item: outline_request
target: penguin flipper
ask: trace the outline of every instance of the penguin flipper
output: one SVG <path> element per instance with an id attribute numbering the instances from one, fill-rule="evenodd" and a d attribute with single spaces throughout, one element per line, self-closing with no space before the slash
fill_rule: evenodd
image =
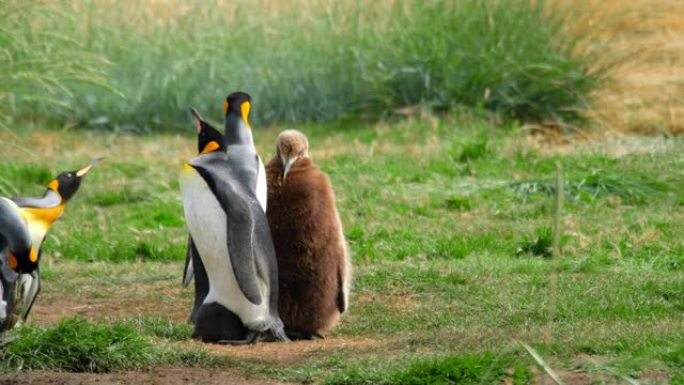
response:
<path id="1" fill-rule="evenodd" d="M 31 236 L 26 223 L 19 213 L 19 208 L 16 203 L 6 198 L 0 198 L 0 238 L 3 238 L 5 243 L 9 246 L 12 251 L 19 252 L 28 251 L 31 247 L 32 243 Z"/>
<path id="2" fill-rule="evenodd" d="M 29 274 L 23 275 L 32 277 L 28 292 L 24 301 L 24 308 L 22 309 L 21 316 L 22 321 L 26 320 L 30 311 L 31 310 L 39 292 L 41 288 L 40 279 L 40 275 L 39 268 L 37 268 Z"/>
<path id="3" fill-rule="evenodd" d="M 257 277 L 255 255 L 253 250 L 255 222 L 254 215 L 265 216 L 254 194 L 244 190 L 235 179 L 236 175 L 230 168 L 226 167 L 225 158 L 217 157 L 205 161 L 202 165 L 195 168 L 207 183 L 213 194 L 225 213 L 226 217 L 227 247 L 232 268 L 239 287 L 245 297 L 252 303 L 256 305 L 260 305 L 262 300 Z"/>
<path id="4" fill-rule="evenodd" d="M 200 255 L 196 248 L 193 240 L 189 236 L 188 248 L 189 248 L 188 252 L 190 257 L 190 262 L 192 265 L 192 270 L 195 276 L 195 296 L 192 310 L 189 321 L 196 324 L 199 310 L 208 294 L 210 288 L 207 274 Z"/>
<path id="5" fill-rule="evenodd" d="M 18 274 L 9 267 L 8 258 L 8 251 L 7 244 L 0 233 L 0 306 L 3 306 L 4 314 L 0 314 L 0 335 L 6 330 L 10 329 L 13 325 L 12 319 L 10 321 L 13 305 L 14 286 Z"/>
<path id="6" fill-rule="evenodd" d="M 192 280 L 194 275 L 193 258 L 193 248 L 192 241 L 191 237 L 188 237 L 188 244 L 187 248 L 185 264 L 183 273 L 182 286 L 184 288 L 186 288 Z"/>
<path id="7" fill-rule="evenodd" d="M 252 303 L 256 305 L 260 305 L 262 300 L 257 279 L 257 274 L 255 257 L 253 244 L 255 240 L 254 237 L 254 229 L 255 223 L 250 202 L 241 197 L 230 200 L 226 212 L 227 217 L 228 247 L 232 267 L 238 284 L 245 297 Z M 256 207 L 257 210 L 261 210 L 261 207 Z"/>
<path id="8" fill-rule="evenodd" d="M 344 273 L 341 266 L 338 266 L 337 273 L 337 279 L 338 289 L 336 299 L 336 304 L 337 308 L 340 313 L 344 313 L 346 310 L 348 305 L 347 300 L 347 296 L 345 288 L 345 284 Z"/>

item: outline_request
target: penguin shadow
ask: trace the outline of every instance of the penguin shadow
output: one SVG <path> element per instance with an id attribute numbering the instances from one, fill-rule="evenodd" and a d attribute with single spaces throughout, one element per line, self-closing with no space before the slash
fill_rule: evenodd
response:
<path id="1" fill-rule="evenodd" d="M 216 303 L 210 303 L 202 306 L 198 312 L 193 333 L 191 338 L 207 343 L 211 343 L 221 345 L 253 345 L 259 342 L 276 342 L 277 340 L 269 333 L 258 333 L 251 331 L 245 327 L 238 316 L 221 305 Z M 315 332 L 307 332 L 285 331 L 288 338 L 292 341 L 307 341 L 324 340 L 325 336 Z M 234 341 L 242 341 L 240 344 Z"/>
<path id="2" fill-rule="evenodd" d="M 195 328 L 191 337 L 206 343 L 215 343 L 224 345 L 229 344 L 225 341 L 235 341 L 242 340 L 253 343 L 257 341 L 247 341 L 248 334 L 248 330 L 237 315 L 217 303 L 210 303 L 202 306 L 198 312 L 196 320 L 194 322 Z"/>

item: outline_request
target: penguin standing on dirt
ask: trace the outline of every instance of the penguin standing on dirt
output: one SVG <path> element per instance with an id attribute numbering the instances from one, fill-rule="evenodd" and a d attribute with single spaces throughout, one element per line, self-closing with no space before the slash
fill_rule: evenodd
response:
<path id="1" fill-rule="evenodd" d="M 204 341 L 231 344 L 243 344 L 254 343 L 258 337 L 267 332 L 276 340 L 287 341 L 277 307 L 278 283 L 276 259 L 266 217 L 257 195 L 258 161 L 248 126 L 249 96 L 230 94 L 225 104 L 226 120 L 226 138 L 212 127 L 193 109 L 197 132 L 200 154 L 184 165 L 179 176 L 186 221 L 190 236 L 189 259 L 192 263 L 196 282 L 196 301 L 191 318 L 195 324 L 194 336 Z M 234 120 L 233 114 L 239 114 L 240 120 Z M 229 127 L 229 121 L 239 127 Z"/>
<path id="2" fill-rule="evenodd" d="M 268 205 L 267 215 L 278 260 L 279 272 L 279 309 L 288 337 L 296 339 L 320 338 L 336 324 L 341 314 L 347 310 L 351 277 L 351 261 L 336 206 L 333 191 L 328 178 L 308 157 L 308 141 L 305 135 L 295 130 L 286 130 L 279 135 L 276 146 L 277 155 L 267 164 L 268 196 Z"/>
<path id="3" fill-rule="evenodd" d="M 63 214 L 66 204 L 77 191 L 83 178 L 102 158 L 98 158 L 77 171 L 63 172 L 50 182 L 43 196 L 38 198 L 26 197 L 8 199 L 0 196 L 0 275 L 2 300 L 0 302 L 0 333 L 13 327 L 17 322 L 25 320 L 29 313 L 40 289 L 40 280 L 39 263 L 42 244 L 51 225 Z"/>

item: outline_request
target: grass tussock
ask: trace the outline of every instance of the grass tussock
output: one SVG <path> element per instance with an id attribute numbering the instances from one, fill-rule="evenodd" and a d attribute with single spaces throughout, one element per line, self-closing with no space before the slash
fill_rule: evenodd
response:
<path id="1" fill-rule="evenodd" d="M 585 177 L 575 177 L 565 183 L 563 190 L 566 199 L 587 201 L 594 201 L 599 198 L 611 197 L 615 199 L 619 199 L 619 203 L 633 205 L 643 205 L 650 201 L 663 196 L 670 188 L 667 182 L 657 180 L 647 175 L 641 174 L 621 175 L 605 170 L 594 169 Z M 509 186 L 522 198 L 527 200 L 532 194 L 554 195 L 556 188 L 552 181 L 529 180 L 514 182 Z"/>
<path id="2" fill-rule="evenodd" d="M 602 68 L 609 81 L 593 90 L 591 94 L 593 105 L 587 115 L 604 131 L 624 131 L 649 134 L 684 133 L 684 49 L 684 22 L 681 17 L 684 13 L 684 3 L 677 0 L 639 0 L 627 2 L 618 0 L 589 0 L 581 2 L 562 0 L 553 0 L 557 11 L 575 14 L 573 23 L 567 23 L 564 27 L 568 35 L 577 37 L 578 43 L 575 48 L 575 55 L 593 57 L 596 68 Z"/>
<path id="3" fill-rule="evenodd" d="M 88 321 L 78 317 L 73 317 L 62 320 L 53 327 L 25 326 L 14 330 L 4 337 L 8 337 L 10 342 L 0 347 L 0 370 L 10 371 L 19 370 L 43 370 L 73 372 L 102 373 L 115 371 L 140 369 L 148 367 L 168 364 L 190 366 L 215 366 L 220 364 L 221 359 L 210 355 L 204 351 L 184 349 L 153 342 L 150 336 L 178 339 L 179 334 L 186 338 L 185 328 L 160 319 L 140 319 L 121 322 L 107 323 Z"/>
<path id="4" fill-rule="evenodd" d="M 154 352 L 151 343 L 130 327 L 122 324 L 102 325 L 84 321 L 78 318 L 69 318 L 50 328 L 24 327 L 17 330 L 14 340 L 0 350 L 1 362 L 5 369 L 36 370 L 53 370 L 73 372 L 107 372 L 115 370 L 138 369 L 153 361 Z"/>
<path id="5" fill-rule="evenodd" d="M 7 115 L 17 118 L 25 116 L 66 124 L 140 131 L 186 128 L 188 105 L 195 105 L 209 116 L 220 116 L 221 101 L 229 90 L 242 89 L 254 95 L 254 120 L 258 123 L 319 121 L 384 117 L 404 107 L 420 105 L 440 112 L 458 106 L 492 112 L 508 120 L 539 121 L 544 119 L 577 121 L 598 79 L 585 57 L 572 56 L 574 41 L 563 34 L 564 13 L 545 13 L 545 3 L 518 0 L 416 1 L 360 3 L 353 1 L 318 0 L 290 6 L 281 1 L 256 2 L 116 2 L 102 0 L 55 3 L 48 11 L 28 12 L 17 2 L 1 3 L 0 16 L 17 8 L 36 22 L 26 24 L 17 15 L 8 38 L 27 43 L 8 45 L 9 54 L 28 51 L 45 63 L 28 68 L 31 79 L 43 73 L 52 78 L 5 88 Z M 11 60 L 5 58 L 3 74 L 21 83 L 22 76 Z M 23 49 L 38 35 L 51 37 L 40 41 L 50 45 L 41 51 Z M 34 97 L 49 99 L 55 102 L 33 101 Z"/>
<path id="6" fill-rule="evenodd" d="M 508 357 L 496 357 L 488 352 L 480 355 L 466 355 L 458 356 L 452 355 L 444 357 L 428 358 L 423 357 L 415 359 L 406 366 L 374 370 L 366 368 L 353 368 L 333 376 L 323 383 L 327 385 L 366 385 L 370 384 L 383 385 L 392 385 L 396 384 L 409 385 L 476 384 L 493 383 L 503 383 L 526 384 L 531 380 L 531 374 L 525 366 L 512 365 L 512 360 Z"/>
<path id="7" fill-rule="evenodd" d="M 89 84 L 94 90 L 117 94 L 110 86 L 106 73 L 110 64 L 103 55 L 88 49 L 72 30 L 65 28 L 70 24 L 74 27 L 78 22 L 75 16 L 57 4 L 45 2 L 28 2 L 13 0 L 0 2 L 0 45 L 2 49 L 0 56 L 0 128 L 10 127 L 14 119 L 33 118 L 42 111 L 63 112 L 73 111 L 73 102 L 79 85 Z M 36 105 L 41 106 L 40 110 L 34 109 Z"/>

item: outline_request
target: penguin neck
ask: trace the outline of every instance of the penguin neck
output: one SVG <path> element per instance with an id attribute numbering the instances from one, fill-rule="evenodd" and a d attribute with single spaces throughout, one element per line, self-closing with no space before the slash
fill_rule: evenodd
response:
<path id="1" fill-rule="evenodd" d="M 18 201 L 14 200 L 21 208 L 21 214 L 30 221 L 38 221 L 41 225 L 47 229 L 50 225 L 62 215 L 66 203 L 56 191 L 48 189 L 41 198 L 22 198 Z"/>
<path id="2" fill-rule="evenodd" d="M 224 142 L 226 146 L 237 145 L 246 145 L 254 147 L 253 138 L 251 130 L 247 125 L 242 118 L 233 114 L 231 114 L 226 117 L 225 124 L 225 137 Z"/>
<path id="3" fill-rule="evenodd" d="M 17 197 L 12 199 L 19 207 L 24 208 L 32 208 L 41 209 L 54 208 L 64 206 L 66 202 L 64 202 L 59 193 L 51 189 L 47 189 L 45 193 L 40 197 Z"/>

